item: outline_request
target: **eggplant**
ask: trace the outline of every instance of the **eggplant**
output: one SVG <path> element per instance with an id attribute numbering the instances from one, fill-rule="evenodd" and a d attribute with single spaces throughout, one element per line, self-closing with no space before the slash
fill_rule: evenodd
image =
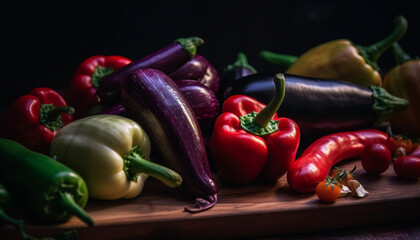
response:
<path id="1" fill-rule="evenodd" d="M 205 86 L 209 88 L 215 93 L 217 93 L 219 86 L 220 78 L 218 72 L 214 66 L 205 58 L 202 55 L 196 54 L 196 56 L 175 71 L 168 75 L 174 81 L 191 79 L 199 82 Z"/>
<path id="2" fill-rule="evenodd" d="M 226 94 L 227 94 L 234 81 L 246 76 L 257 73 L 256 69 L 248 63 L 248 61 L 246 55 L 242 52 L 237 53 L 237 58 L 235 62 L 229 65 L 225 68 L 223 72 L 222 79 L 219 89 L 218 95 L 219 101 L 221 101 L 226 98 Z"/>
<path id="3" fill-rule="evenodd" d="M 408 106 L 408 101 L 389 94 L 384 88 L 378 87 L 364 87 L 347 82 L 336 80 L 317 79 L 287 74 L 285 74 L 286 84 L 286 91 L 284 100 L 278 111 L 278 115 L 284 117 L 291 118 L 298 124 L 302 134 L 327 134 L 339 131 L 346 131 L 372 127 L 386 120 L 389 114 L 403 109 Z M 228 92 L 227 97 L 234 95 L 241 94 L 255 98 L 263 103 L 268 104 L 275 91 L 275 87 L 272 81 L 274 74 L 258 73 L 241 78 L 234 82 Z"/>
<path id="4" fill-rule="evenodd" d="M 211 136 L 213 126 L 215 121 L 219 114 L 220 109 L 218 100 L 214 92 L 210 89 L 199 82 L 195 80 L 180 80 L 175 82 L 191 107 L 197 120 L 204 138 L 206 144 Z"/>
<path id="5" fill-rule="evenodd" d="M 156 69 L 147 68 L 138 70 L 130 74 L 123 81 L 121 85 L 121 99 L 124 107 L 136 121 L 142 124 L 142 126 L 148 134 L 153 146 L 153 151 L 164 164 L 179 173 L 183 179 L 183 187 L 190 195 L 196 199 L 197 208 L 185 207 L 185 210 L 193 213 L 206 210 L 214 206 L 217 201 L 217 187 L 211 171 L 204 143 L 197 120 L 191 107 L 186 98 L 179 89 L 175 82 L 162 72 Z"/>
<path id="6" fill-rule="evenodd" d="M 158 69 L 167 74 L 170 74 L 190 60 L 195 57 L 197 47 L 204 43 L 203 39 L 196 37 L 190 37 L 188 38 L 182 38 L 178 39 L 173 43 L 145 57 L 128 64 L 102 79 L 97 89 L 96 94 L 102 103 L 106 103 L 117 102 L 120 96 L 120 84 L 128 75 L 136 70 L 143 68 L 153 68 Z"/>

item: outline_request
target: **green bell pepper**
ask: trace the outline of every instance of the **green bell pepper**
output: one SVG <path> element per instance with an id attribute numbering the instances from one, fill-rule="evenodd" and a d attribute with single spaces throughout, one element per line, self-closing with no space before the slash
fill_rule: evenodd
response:
<path id="1" fill-rule="evenodd" d="M 132 198 L 138 196 L 143 190 L 144 183 L 148 176 L 152 176 L 170 187 L 177 187 L 181 185 L 182 179 L 180 175 L 172 170 L 163 166 L 150 161 L 151 144 L 147 134 L 138 123 L 132 120 L 121 116 L 113 115 L 96 115 L 84 118 L 73 122 L 60 130 L 53 140 L 51 146 L 51 156 L 66 165 L 78 172 L 85 179 L 89 192 L 91 198 L 110 200 L 124 198 Z"/>

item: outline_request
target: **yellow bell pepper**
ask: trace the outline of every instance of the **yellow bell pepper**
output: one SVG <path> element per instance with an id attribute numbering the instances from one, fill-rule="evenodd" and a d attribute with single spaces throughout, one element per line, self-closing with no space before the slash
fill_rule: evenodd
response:
<path id="1" fill-rule="evenodd" d="M 137 122 L 121 116 L 113 115 L 96 115 L 80 119 L 69 124 L 60 130 L 53 140 L 51 146 L 51 156 L 79 173 L 86 182 L 89 192 L 90 197 L 98 199 L 110 200 L 124 198 L 132 198 L 138 196 L 143 190 L 144 183 L 149 175 L 159 180 L 170 187 L 177 187 L 181 185 L 182 179 L 180 175 L 172 170 L 157 164 L 150 161 L 151 145 L 148 135 Z"/>

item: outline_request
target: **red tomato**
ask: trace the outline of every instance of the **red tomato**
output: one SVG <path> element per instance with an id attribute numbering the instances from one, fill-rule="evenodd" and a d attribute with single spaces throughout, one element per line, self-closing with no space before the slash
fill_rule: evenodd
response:
<path id="1" fill-rule="evenodd" d="M 368 174 L 377 175 L 378 175 L 386 171 L 390 165 L 392 158 L 391 152 L 388 148 L 388 147 L 383 144 L 377 143 L 372 143 L 367 145 L 366 145 L 362 153 L 361 159 L 361 163 L 363 167 Z"/>
<path id="2" fill-rule="evenodd" d="M 416 179 L 420 177 L 420 158 L 412 156 L 403 156 L 396 159 L 393 166 L 394 170 L 397 174 L 399 177 L 412 179 Z"/>
<path id="3" fill-rule="evenodd" d="M 341 189 L 337 184 L 336 180 L 333 178 L 326 178 L 326 179 L 318 184 L 316 188 L 316 193 L 318 197 L 321 201 L 328 202 L 334 202 L 340 195 Z"/>

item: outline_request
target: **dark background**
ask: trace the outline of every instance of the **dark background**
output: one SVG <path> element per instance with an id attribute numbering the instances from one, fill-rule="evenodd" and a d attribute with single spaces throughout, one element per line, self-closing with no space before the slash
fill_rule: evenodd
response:
<path id="1" fill-rule="evenodd" d="M 204 56 L 220 71 L 228 64 L 234 61 L 238 51 L 243 51 L 248 56 L 249 62 L 260 71 L 281 71 L 285 70 L 265 62 L 258 57 L 258 51 L 265 49 L 283 53 L 297 55 L 314 46 L 324 42 L 340 38 L 347 38 L 358 44 L 368 45 L 387 36 L 394 28 L 393 20 L 400 13 L 407 18 L 409 25 L 407 33 L 400 42 L 404 49 L 413 56 L 420 55 L 419 34 L 420 20 L 416 1 L 267 1 L 263 0 L 253 1 L 118 1 L 77 1 L 61 0 L 59 1 L 6 1 L 2 6 L 2 13 L 3 69 L 1 93 L 2 98 L 1 105 L 2 109 L 18 97 L 39 86 L 48 87 L 61 91 L 65 88 L 78 64 L 87 57 L 94 55 L 120 55 L 136 60 L 169 44 L 179 37 L 198 36 L 205 40 L 205 44 L 199 47 L 198 53 Z M 378 62 L 384 73 L 394 65 L 391 52 L 387 51 Z"/>

